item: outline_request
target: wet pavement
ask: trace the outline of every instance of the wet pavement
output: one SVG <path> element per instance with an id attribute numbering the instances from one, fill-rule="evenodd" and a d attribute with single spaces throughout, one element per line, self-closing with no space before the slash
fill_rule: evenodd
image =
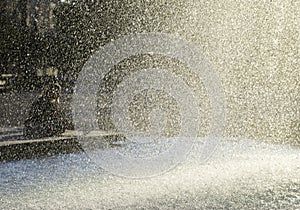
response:
<path id="1" fill-rule="evenodd" d="M 201 163 L 199 147 L 196 145 L 185 161 L 172 170 L 150 178 L 133 179 L 116 176 L 102 169 L 90 159 L 88 153 L 68 154 L 45 158 L 24 160 L 0 164 L 1 171 L 0 176 L 0 209 L 7 209 L 122 209 L 126 208 L 133 209 L 140 209 L 144 208 L 157 209 L 256 209 L 295 209 L 300 208 L 300 149 L 293 146 L 268 144 L 263 142 L 239 138 L 241 139 L 221 139 L 217 152 L 205 163 Z"/>

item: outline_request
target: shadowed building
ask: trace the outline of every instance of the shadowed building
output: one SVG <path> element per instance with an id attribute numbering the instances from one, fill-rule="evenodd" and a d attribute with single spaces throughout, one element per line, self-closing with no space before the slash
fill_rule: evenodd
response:
<path id="1" fill-rule="evenodd" d="M 12 24 L 16 24 L 24 27 L 28 27 L 33 30 L 40 32 L 45 32 L 54 29 L 55 23 L 53 16 L 53 11 L 57 4 L 61 2 L 58 0 L 3 0 L 0 2 L 1 20 L 10 20 Z"/>
<path id="2" fill-rule="evenodd" d="M 48 43 L 48 39 L 53 37 L 55 33 L 55 23 L 53 11 L 60 2 L 59 0 L 1 0 L 0 4 L 1 38 L 1 49 L 0 51 L 2 59 L 0 63 L 0 84 L 8 85 L 9 80 L 13 80 L 14 85 L 9 86 L 17 86 L 21 89 L 34 85 L 35 82 L 29 82 L 35 79 L 40 80 L 40 71 L 45 72 L 42 76 L 46 75 L 46 69 L 48 66 L 44 66 L 48 56 L 45 43 Z M 11 74 L 10 79 L 6 76 Z M 5 79 L 2 74 L 6 75 Z"/>

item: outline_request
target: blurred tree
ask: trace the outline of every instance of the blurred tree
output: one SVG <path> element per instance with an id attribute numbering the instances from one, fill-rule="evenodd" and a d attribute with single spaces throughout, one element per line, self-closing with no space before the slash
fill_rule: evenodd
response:
<path id="1" fill-rule="evenodd" d="M 125 1 L 121 0 L 112 0 L 102 1 L 88 0 L 84 1 L 78 0 L 70 0 L 60 4 L 62 5 L 55 10 L 56 23 L 57 41 L 58 47 L 57 52 L 59 56 L 58 65 L 62 68 L 64 72 L 72 72 L 76 76 L 81 69 L 85 62 L 94 51 L 105 44 L 126 34 L 143 32 L 169 30 L 164 21 L 171 18 L 168 15 L 174 8 L 163 1 L 159 2 L 157 1 L 154 7 L 150 1 L 148 2 L 132 0 Z"/>
<path id="2" fill-rule="evenodd" d="M 105 1 L 100 1 L 88 0 L 84 1 L 76 0 L 71 0 L 66 3 L 62 3 L 55 12 L 57 22 L 56 27 L 58 47 L 57 52 L 59 56 L 58 65 L 62 68 L 64 72 L 72 72 L 75 78 L 78 73 L 81 69 L 85 62 L 93 52 L 110 41 L 119 37 L 127 33 L 126 29 L 134 27 L 138 28 L 142 25 L 143 8 L 146 6 L 136 5 L 137 4 L 141 4 L 133 0 L 124 2 L 120 0 L 116 1 L 111 0 Z"/>
<path id="3" fill-rule="evenodd" d="M 84 1 L 73 0 L 69 2 L 61 4 L 54 13 L 56 17 L 56 34 L 57 32 L 56 42 L 57 64 L 62 71 L 66 73 L 71 73 L 75 77 L 82 67 L 84 63 L 88 58 L 92 51 L 103 44 L 108 39 L 109 29 L 103 27 L 105 21 L 104 17 L 109 18 L 105 13 L 104 9 L 104 5 L 100 5 L 99 1 L 90 1 L 92 0 Z"/>

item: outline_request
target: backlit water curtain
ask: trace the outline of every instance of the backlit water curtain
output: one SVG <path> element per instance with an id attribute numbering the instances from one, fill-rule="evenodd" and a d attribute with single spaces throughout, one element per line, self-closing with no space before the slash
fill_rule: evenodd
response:
<path id="1" fill-rule="evenodd" d="M 299 15 L 299 5 L 294 1 L 256 2 L 234 2 L 202 1 L 198 2 L 166 1 L 139 3 L 133 1 L 124 3 L 117 2 L 97 6 L 112 18 L 98 24 L 99 10 L 87 9 L 89 18 L 85 20 L 91 23 L 82 34 L 89 38 L 85 42 L 101 42 L 102 29 L 107 28 L 103 50 L 92 55 L 81 72 L 73 104 L 76 128 L 89 130 L 98 129 L 111 129 L 121 133 L 126 137 L 131 132 L 140 132 L 138 136 L 147 134 L 151 136 L 160 135 L 167 137 L 181 136 L 182 120 L 189 111 L 183 112 L 175 96 L 162 88 L 162 81 L 172 80 L 179 85 L 176 79 L 168 77 L 161 79 L 159 84 L 150 71 L 161 69 L 175 73 L 189 88 L 197 102 L 193 104 L 186 93 L 186 104 L 196 107 L 198 119 L 191 118 L 190 123 L 198 124 L 196 137 L 204 137 L 214 135 L 212 122 L 217 121 L 222 132 L 215 128 L 215 136 L 234 137 L 248 137 L 278 143 L 299 144 L 299 66 Z M 187 42 L 201 54 L 186 55 L 186 46 L 182 45 L 182 50 L 168 46 L 163 37 L 167 34 L 172 34 Z M 193 63 L 196 56 L 207 60 L 211 68 L 199 76 L 189 68 L 189 62 Z M 208 73 L 215 74 L 217 86 L 211 92 L 204 78 L 214 79 Z M 125 90 L 131 84 L 140 83 L 143 87 L 137 85 L 131 88 L 132 93 L 118 92 L 118 84 Z M 128 95 L 118 106 L 114 101 L 117 94 Z M 143 77 L 131 79 L 136 73 L 144 70 Z M 148 42 L 139 40 L 139 34 L 148 37 Z M 89 94 L 94 95 L 98 93 L 96 101 L 88 98 Z M 206 68 L 200 61 L 198 66 L 201 72 Z M 127 106 L 126 115 L 122 109 L 122 105 Z M 184 61 L 180 59 L 180 55 L 188 57 Z M 193 109 L 187 105 L 186 109 L 193 113 Z M 152 38 L 153 32 L 160 34 Z M 98 26 L 97 31 L 93 30 L 93 26 Z M 85 98 L 75 98 L 82 94 Z M 85 116 L 88 121 L 80 120 Z M 214 105 L 219 107 L 213 111 Z M 152 86 L 146 83 L 152 81 Z M 226 114 L 226 121 L 222 121 Z M 158 51 L 163 48 L 165 52 Z M 182 91 L 181 97 L 185 97 Z M 87 112 L 77 111 L 81 109 Z M 88 141 L 82 141 L 83 145 Z"/>
<path id="2" fill-rule="evenodd" d="M 88 9 L 84 7 L 80 8 L 87 13 L 87 18 L 82 20 L 86 29 L 78 43 L 85 42 L 89 44 L 99 42 L 105 38 L 105 43 L 120 38 L 125 35 L 146 32 L 160 32 L 174 34 L 179 36 L 191 43 L 210 61 L 222 83 L 226 99 L 226 136 L 244 136 L 278 142 L 282 141 L 297 144 L 299 137 L 299 52 L 299 1 L 245 1 L 241 2 L 233 1 L 224 2 L 214 1 L 162 1 L 140 2 L 130 1 L 125 3 L 119 2 L 108 2 L 104 5 Z M 134 69 L 139 65 L 143 68 L 157 66 L 177 66 L 177 68 L 185 68 L 184 65 L 176 64 L 172 61 L 159 58 L 155 55 L 141 55 L 143 63 L 135 57 L 129 58 L 114 67 L 119 70 L 123 68 Z M 107 19 L 96 19 L 107 14 Z M 198 82 L 192 79 L 191 83 Z"/>

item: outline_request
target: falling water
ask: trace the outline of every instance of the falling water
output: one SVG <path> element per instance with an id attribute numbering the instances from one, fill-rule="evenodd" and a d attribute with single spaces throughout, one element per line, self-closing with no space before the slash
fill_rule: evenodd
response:
<path id="1" fill-rule="evenodd" d="M 86 136 L 77 136 L 85 151 L 77 154 L 69 154 L 0 163 L 0 209 L 96 209 L 153 208 L 179 209 L 196 208 L 202 209 L 281 208 L 289 209 L 300 208 L 299 175 L 300 170 L 299 125 L 299 9 L 299 2 L 293 1 L 212 1 L 108 1 L 101 3 L 92 1 L 72 3 L 70 10 L 65 11 L 68 17 L 78 13 L 79 20 L 72 21 L 59 32 L 68 37 L 62 42 L 56 44 L 64 46 L 66 61 L 60 64 L 82 69 L 77 74 L 77 82 L 72 100 L 68 100 L 64 105 L 71 107 L 76 130 L 83 131 Z M 15 114 L 26 102 L 16 93 L 11 95 L 1 95 L 3 103 L 3 127 L 10 121 L 19 126 L 26 113 Z M 118 146 L 89 150 L 93 144 L 86 145 L 89 139 L 94 144 L 98 129 L 122 133 Z M 162 159 L 155 159 L 155 165 L 123 161 L 112 154 L 119 154 L 147 161 L 150 156 L 165 154 L 172 142 L 177 147 Z M 164 136 L 153 141 L 147 141 L 153 133 Z M 150 135 L 132 135 L 132 128 Z M 144 168 L 146 172 L 140 176 L 129 176 Z M 69 39 L 76 43 L 74 48 L 64 45 Z M 6 129 L 2 127 L 1 138 L 8 135 Z M 180 134 L 178 144 L 172 141 Z M 129 118 L 133 124 L 125 127 Z M 63 1 L 68 6 L 71 1 Z M 105 165 L 106 161 L 115 165 Z M 183 47 L 177 52 L 171 51 Z M 190 143 L 190 147 L 183 147 Z"/>

